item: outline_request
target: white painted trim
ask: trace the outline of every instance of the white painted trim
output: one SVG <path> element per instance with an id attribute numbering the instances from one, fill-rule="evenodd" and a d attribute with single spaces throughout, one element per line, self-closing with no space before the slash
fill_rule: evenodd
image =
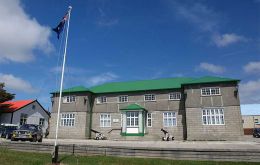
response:
<path id="1" fill-rule="evenodd" d="M 147 102 L 152 102 L 156 101 L 156 94 L 144 94 L 144 101 Z M 146 100 L 145 97 L 146 96 L 148 95 L 152 95 L 150 96 L 154 95 L 154 100 Z"/>
<path id="2" fill-rule="evenodd" d="M 221 88 L 217 86 L 215 87 L 204 87 L 200 88 L 201 92 L 201 96 L 205 97 L 212 96 L 220 96 L 221 94 Z M 203 89 L 209 89 L 210 90 L 210 94 L 208 95 L 203 95 L 202 90 Z M 211 90 L 214 88 L 219 88 L 219 94 L 212 94 Z"/>
<path id="3" fill-rule="evenodd" d="M 164 112 L 162 113 L 163 117 L 163 127 L 176 127 L 177 125 L 177 112 L 167 111 L 168 112 Z M 176 116 L 171 118 L 175 119 L 175 125 L 167 126 L 164 125 L 164 121 L 165 117 L 164 118 L 164 113 L 174 113 L 174 116 Z M 167 117 L 168 119 L 168 114 Z M 174 124 L 174 123 L 173 122 L 173 124 Z"/>
<path id="4" fill-rule="evenodd" d="M 119 95 L 117 98 L 118 103 L 126 103 L 130 100 L 129 99 L 128 95 Z M 120 97 L 126 97 L 127 99 L 127 101 L 120 102 Z"/>
<path id="5" fill-rule="evenodd" d="M 111 127 L 111 114 L 109 113 L 101 113 L 100 116 L 100 127 L 104 128 L 105 127 Z M 105 120 L 109 121 L 109 126 L 105 126 L 104 123 Z M 107 115 L 108 119 L 104 119 L 104 117 L 102 120 L 101 116 L 103 115 Z M 104 122 L 101 122 L 102 121 Z"/>
<path id="6" fill-rule="evenodd" d="M 177 101 L 181 100 L 182 95 L 181 92 L 172 92 L 168 94 L 168 96 L 169 100 L 173 101 Z M 180 96 L 180 98 L 178 99 L 171 99 L 170 96 L 172 94 L 179 94 Z"/>
<path id="7" fill-rule="evenodd" d="M 225 125 L 225 121 L 224 108 L 222 107 L 210 107 L 208 108 L 202 108 L 201 111 L 201 115 L 202 125 L 209 126 L 214 126 L 223 125 L 221 126 Z M 220 111 L 220 108 L 223 112 L 223 116 L 222 114 L 221 116 L 219 112 L 218 116 L 220 121 L 222 115 L 223 117 L 223 124 L 216 124 L 216 118 L 215 111 L 217 108 L 220 113 L 219 109 Z M 208 118 L 207 117 L 210 116 L 210 121 L 211 119 L 211 115 L 212 117 L 211 110 L 214 109 L 214 114 L 215 124 L 207 124 L 208 123 L 207 120 Z M 209 115 L 205 114 L 207 115 L 203 115 L 203 110 L 209 110 L 210 114 Z M 205 123 L 204 125 L 203 116 L 206 116 L 206 121 L 206 125 Z"/>

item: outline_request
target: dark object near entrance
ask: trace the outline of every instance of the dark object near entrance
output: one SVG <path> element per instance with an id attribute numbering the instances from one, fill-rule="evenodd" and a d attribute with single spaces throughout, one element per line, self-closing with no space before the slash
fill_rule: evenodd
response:
<path id="1" fill-rule="evenodd" d="M 103 133 L 100 132 L 92 129 L 90 130 L 95 133 L 95 140 L 106 140 L 106 138 L 103 134 Z"/>
<path id="2" fill-rule="evenodd" d="M 24 141 L 28 140 L 34 142 L 39 141 L 37 142 L 42 142 L 43 137 L 43 133 L 41 127 L 39 125 L 29 124 L 25 124 L 23 125 L 17 130 L 13 131 L 13 134 L 11 138 L 11 141 L 21 140 Z"/>
<path id="3" fill-rule="evenodd" d="M 253 137 L 258 137 L 259 139 L 260 135 L 260 128 L 254 128 L 253 131 Z"/>
<path id="4" fill-rule="evenodd" d="M 12 136 L 13 131 L 17 129 L 17 126 L 14 126 L 10 127 L 6 127 L 4 133 L 3 131 L 2 137 L 5 137 L 6 139 L 10 139 Z"/>
<path id="5" fill-rule="evenodd" d="M 164 133 L 164 137 L 162 137 L 163 142 L 164 141 L 168 141 L 172 140 L 173 141 L 174 140 L 174 136 L 170 135 L 168 131 L 163 129 L 162 127 L 161 131 Z"/>

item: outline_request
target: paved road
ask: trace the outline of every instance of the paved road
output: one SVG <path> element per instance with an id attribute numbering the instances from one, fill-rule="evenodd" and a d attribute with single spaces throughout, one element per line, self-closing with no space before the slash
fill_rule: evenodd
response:
<path id="1" fill-rule="evenodd" d="M 135 147 L 156 148 L 183 148 L 183 149 L 187 148 L 196 149 L 196 148 L 201 149 L 228 149 L 226 150 L 233 149 L 242 149 L 240 150 L 249 149 L 256 149 L 260 150 L 260 138 L 253 138 L 250 136 L 245 136 L 239 141 L 166 141 L 123 141 L 101 140 L 86 140 L 64 139 L 58 139 L 58 143 L 61 144 L 71 144 L 84 145 L 105 146 L 120 146 Z M 43 143 L 50 143 L 54 144 L 54 139 L 45 139 L 44 138 Z"/>
<path id="2" fill-rule="evenodd" d="M 252 136 L 245 136 L 239 141 L 123 141 L 103 140 L 99 140 L 67 139 L 58 139 L 58 144 L 69 144 L 84 145 L 105 146 L 124 146 L 138 148 L 136 147 L 153 148 L 169 148 L 176 149 L 180 148 L 185 149 L 218 149 L 224 149 L 229 150 L 236 149 L 240 150 L 255 149 L 260 150 L 260 138 L 252 138 Z M 53 139 L 43 139 L 42 143 L 53 144 L 55 140 Z M 6 139 L 0 139 L 0 142 L 8 141 Z"/>

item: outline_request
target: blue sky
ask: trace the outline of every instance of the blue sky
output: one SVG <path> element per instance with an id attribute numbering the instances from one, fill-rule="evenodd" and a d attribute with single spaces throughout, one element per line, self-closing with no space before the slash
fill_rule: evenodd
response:
<path id="1" fill-rule="evenodd" d="M 243 114 L 260 114 L 260 0 L 220 0 L 216 1 L 196 0 L 187 1 L 175 0 L 111 0 L 65 1 L 59 0 L 55 1 L 47 0 L 11 0 L 9 1 L 0 1 L 0 81 L 6 82 L 6 89 L 16 94 L 16 99 L 38 99 L 47 110 L 50 104 L 50 92 L 59 88 L 60 71 L 63 39 L 57 40 L 56 35 L 51 29 L 56 26 L 64 15 L 69 5 L 73 6 L 71 18 L 67 54 L 67 60 L 64 87 L 66 88 L 78 85 L 83 85 L 87 87 L 113 81 L 123 81 L 172 77 L 199 77 L 209 75 L 241 79 L 240 88 L 240 95 Z"/>

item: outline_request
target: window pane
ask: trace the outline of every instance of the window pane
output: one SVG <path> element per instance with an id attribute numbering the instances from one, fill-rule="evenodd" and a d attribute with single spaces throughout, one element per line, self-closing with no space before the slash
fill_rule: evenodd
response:
<path id="1" fill-rule="evenodd" d="M 163 113 L 163 122 L 165 127 L 174 126 L 176 125 L 176 116 L 175 112 L 167 112 Z"/>
<path id="2" fill-rule="evenodd" d="M 71 114 L 67 113 L 69 114 L 65 113 L 67 114 L 61 114 L 61 123 L 60 121 L 61 126 L 74 126 L 75 124 L 75 114 Z"/>
<path id="3" fill-rule="evenodd" d="M 206 109 L 202 110 L 202 120 L 203 124 L 210 125 L 223 125 L 224 123 L 224 118 L 223 109 L 209 109 L 205 110 Z"/>
<path id="4" fill-rule="evenodd" d="M 220 119 L 218 115 L 216 117 L 216 124 L 220 124 Z"/>
<path id="5" fill-rule="evenodd" d="M 206 117 L 207 116 L 203 116 L 203 124 L 207 124 Z"/>

